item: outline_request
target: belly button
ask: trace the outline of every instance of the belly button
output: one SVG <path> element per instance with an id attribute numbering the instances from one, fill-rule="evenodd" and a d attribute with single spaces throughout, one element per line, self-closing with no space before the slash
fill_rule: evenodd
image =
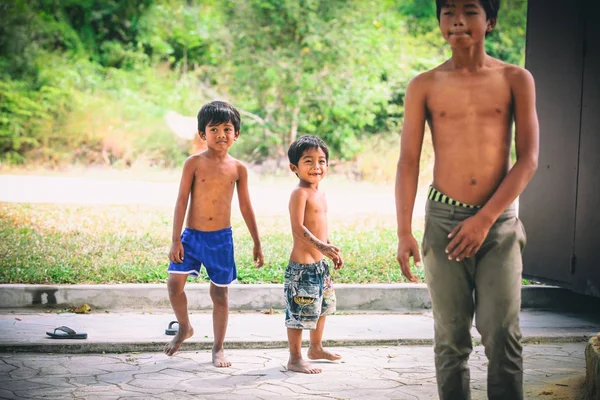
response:
<path id="1" fill-rule="evenodd" d="M 477 183 L 476 179 L 471 179 L 470 184 L 472 185 L 476 185 Z"/>

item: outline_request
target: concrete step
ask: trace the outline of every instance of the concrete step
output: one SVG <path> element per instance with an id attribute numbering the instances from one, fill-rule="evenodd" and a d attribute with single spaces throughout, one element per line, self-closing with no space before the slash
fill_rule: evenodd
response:
<path id="1" fill-rule="evenodd" d="M 87 304 L 95 310 L 117 310 L 130 309 L 153 310 L 159 309 L 170 310 L 170 305 L 165 284 L 71 285 L 46 285 L 0 284 L 0 308 L 5 309 L 48 307 L 58 309 Z M 406 312 L 427 310 L 431 308 L 431 300 L 425 284 L 335 284 L 338 311 L 383 311 Z M 539 285 L 522 286 L 522 309 L 584 310 L 597 308 L 600 303 L 600 299 L 584 296 L 559 287 Z M 231 310 L 285 309 L 282 284 L 234 284 L 230 286 L 229 302 Z M 212 304 L 209 294 L 209 283 L 188 283 L 186 286 L 189 308 L 196 310 L 212 310 Z"/>

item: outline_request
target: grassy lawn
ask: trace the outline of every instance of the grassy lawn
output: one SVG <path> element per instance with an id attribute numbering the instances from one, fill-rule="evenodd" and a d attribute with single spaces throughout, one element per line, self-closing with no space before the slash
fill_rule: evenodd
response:
<path id="1" fill-rule="evenodd" d="M 172 207 L 100 205 L 92 206 L 50 204 L 0 203 L 0 283 L 149 283 L 164 282 L 167 277 L 168 251 L 170 246 Z M 330 217 L 331 241 L 342 249 L 345 265 L 342 270 L 332 272 L 334 281 L 340 283 L 384 283 L 405 282 L 395 260 L 396 246 L 395 219 L 388 216 L 374 215 L 354 215 L 350 218 Z M 241 217 L 233 218 L 233 225 L 239 283 L 282 283 L 291 247 L 291 235 L 287 216 L 258 217 L 266 265 L 258 270 L 251 265 L 252 242 Z M 423 281 L 423 269 L 414 269 L 417 276 Z M 417 231 L 417 240 L 421 240 L 421 232 Z M 205 272 L 200 279 L 208 281 Z"/>

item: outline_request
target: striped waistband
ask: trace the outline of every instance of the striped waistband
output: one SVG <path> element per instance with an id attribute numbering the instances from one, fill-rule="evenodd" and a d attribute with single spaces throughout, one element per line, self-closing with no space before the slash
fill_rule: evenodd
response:
<path id="1" fill-rule="evenodd" d="M 427 197 L 431 200 L 451 205 L 472 209 L 478 209 L 482 207 L 476 206 L 463 203 L 455 200 L 449 197 L 437 190 L 432 186 L 430 186 Z"/>

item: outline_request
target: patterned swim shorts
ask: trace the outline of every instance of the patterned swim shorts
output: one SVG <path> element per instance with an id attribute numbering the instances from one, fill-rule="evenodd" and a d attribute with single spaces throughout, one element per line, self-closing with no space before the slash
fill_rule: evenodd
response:
<path id="1" fill-rule="evenodd" d="M 324 259 L 316 263 L 310 264 L 300 264 L 290 260 L 285 273 L 284 292 L 286 307 L 285 326 L 289 328 L 300 329 L 315 329 L 318 318 L 322 315 L 328 315 L 336 312 L 336 299 L 334 291 L 327 261 Z"/>

